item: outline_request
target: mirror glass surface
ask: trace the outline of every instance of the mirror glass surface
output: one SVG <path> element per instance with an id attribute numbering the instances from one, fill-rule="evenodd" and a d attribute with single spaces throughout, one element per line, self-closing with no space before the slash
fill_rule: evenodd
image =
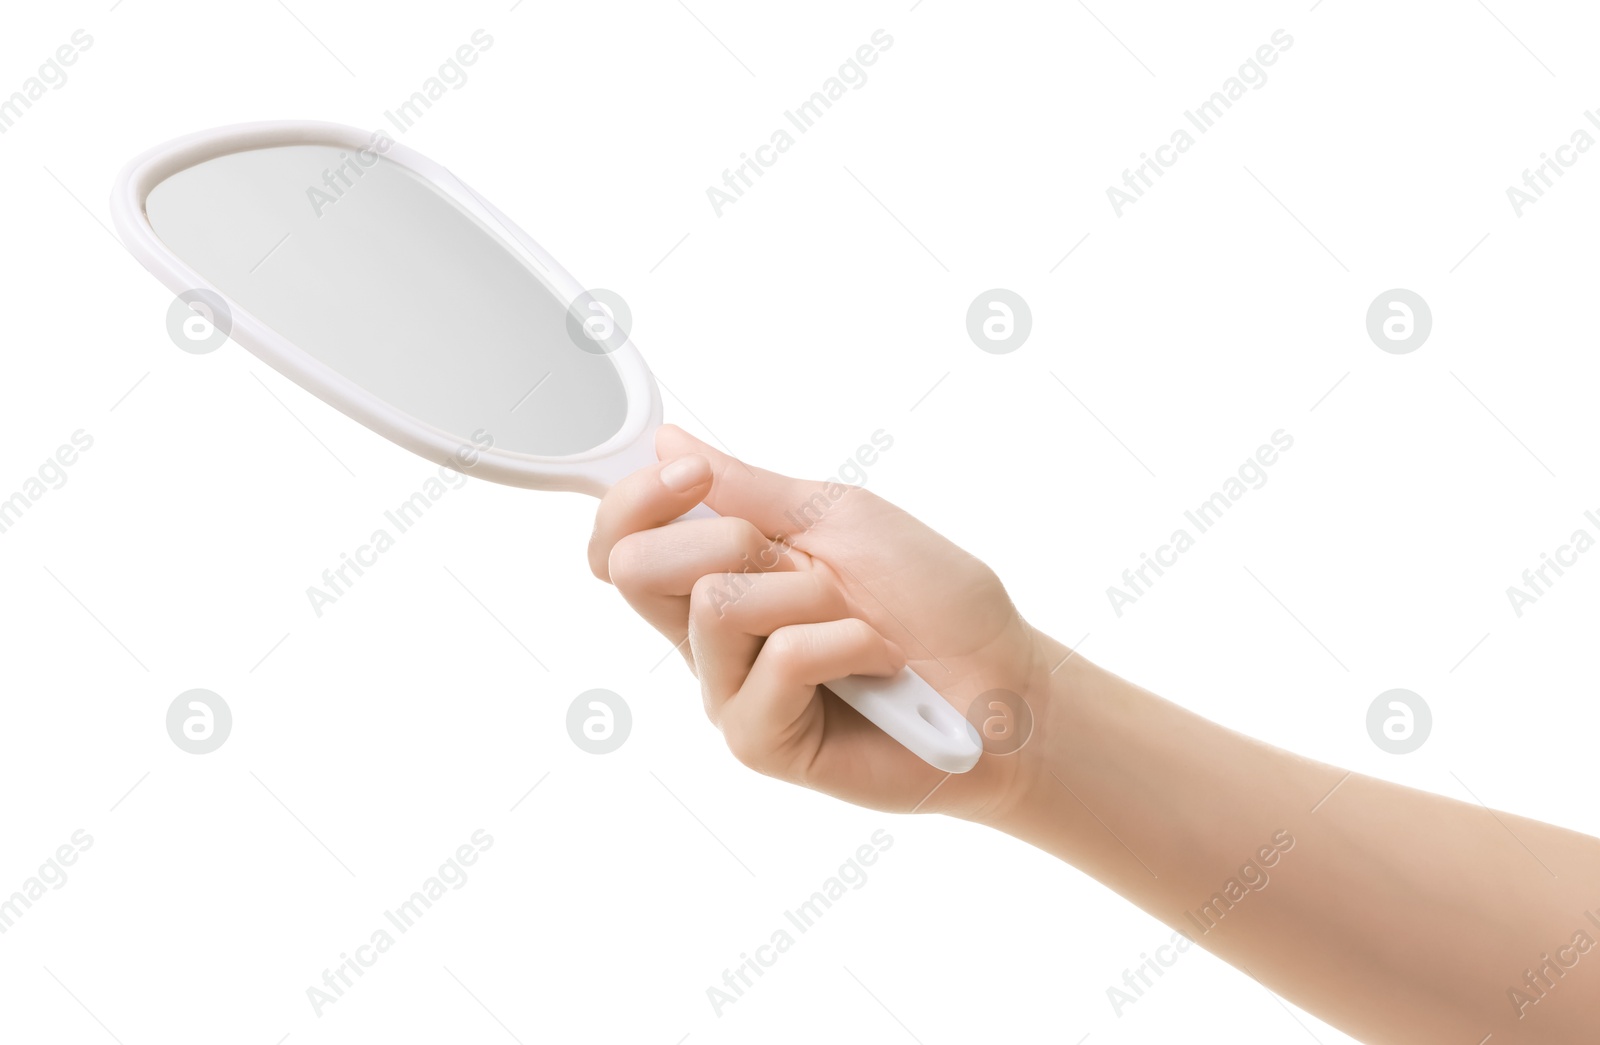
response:
<path id="1" fill-rule="evenodd" d="M 570 456 L 596 447 L 619 430 L 627 408 L 622 384 L 608 354 L 578 345 L 565 305 L 503 240 L 428 181 L 379 154 L 314 143 L 241 151 L 211 159 L 170 176 L 149 192 L 145 209 L 152 227 L 169 249 L 229 299 L 300 349 L 392 406 L 465 442 L 486 429 L 498 449 L 549 457 Z"/>

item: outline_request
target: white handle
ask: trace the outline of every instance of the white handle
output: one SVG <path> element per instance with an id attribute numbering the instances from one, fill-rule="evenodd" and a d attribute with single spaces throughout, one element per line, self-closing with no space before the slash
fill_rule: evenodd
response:
<path id="1" fill-rule="evenodd" d="M 906 667 L 890 679 L 856 675 L 826 683 L 827 687 L 853 708 L 913 753 L 939 770 L 954 774 L 967 772 L 976 764 L 983 750 L 976 729 L 922 678 Z"/>
<path id="2" fill-rule="evenodd" d="M 922 678 L 906 667 L 892 677 L 851 676 L 826 683 L 827 687 L 859 713 L 917 756 L 936 768 L 951 774 L 963 773 L 973 768 L 982 753 L 980 737 L 972 724 Z M 701 503 L 684 515 L 682 519 L 717 518 L 717 513 Z"/>

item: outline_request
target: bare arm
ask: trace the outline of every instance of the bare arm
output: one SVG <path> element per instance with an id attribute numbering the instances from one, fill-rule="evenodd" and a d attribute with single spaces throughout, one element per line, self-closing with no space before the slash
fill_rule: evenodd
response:
<path id="1" fill-rule="evenodd" d="M 1288 999 L 1365 1042 L 1396 1043 L 1563 1042 L 1593 1041 L 1600 1032 L 1600 842 L 1586 835 L 1342 770 L 1296 756 L 1218 726 L 1074 656 L 1043 684 L 1048 715 L 1026 751 L 1026 785 L 994 825 L 1071 863 Z"/>

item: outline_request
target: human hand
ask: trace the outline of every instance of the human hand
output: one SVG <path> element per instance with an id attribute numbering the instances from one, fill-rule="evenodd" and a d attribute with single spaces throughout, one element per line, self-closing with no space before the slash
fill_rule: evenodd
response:
<path id="1" fill-rule="evenodd" d="M 633 608 L 678 647 L 701 684 L 705 711 L 737 758 L 752 769 L 863 805 L 893 811 L 943 811 L 978 821 L 1000 816 L 1020 788 L 1019 755 L 986 753 L 972 772 L 952 777 L 928 765 L 871 724 L 821 684 L 850 675 L 890 676 L 907 664 L 960 711 L 989 690 L 1003 689 L 1027 699 L 1036 720 L 1044 713 L 1049 642 L 1021 618 L 992 570 L 897 507 L 858 487 L 795 479 L 746 465 L 670 425 L 655 437 L 659 462 L 623 478 L 602 498 L 588 552 L 592 572 L 615 585 Z M 702 500 L 722 518 L 679 520 Z"/>

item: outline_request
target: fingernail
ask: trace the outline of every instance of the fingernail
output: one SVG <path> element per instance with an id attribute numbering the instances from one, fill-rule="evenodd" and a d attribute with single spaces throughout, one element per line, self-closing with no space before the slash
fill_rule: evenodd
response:
<path id="1" fill-rule="evenodd" d="M 698 454 L 688 454 L 669 462 L 663 466 L 659 474 L 663 485 L 676 492 L 684 493 L 708 481 L 711 477 L 709 460 L 705 456 Z"/>

